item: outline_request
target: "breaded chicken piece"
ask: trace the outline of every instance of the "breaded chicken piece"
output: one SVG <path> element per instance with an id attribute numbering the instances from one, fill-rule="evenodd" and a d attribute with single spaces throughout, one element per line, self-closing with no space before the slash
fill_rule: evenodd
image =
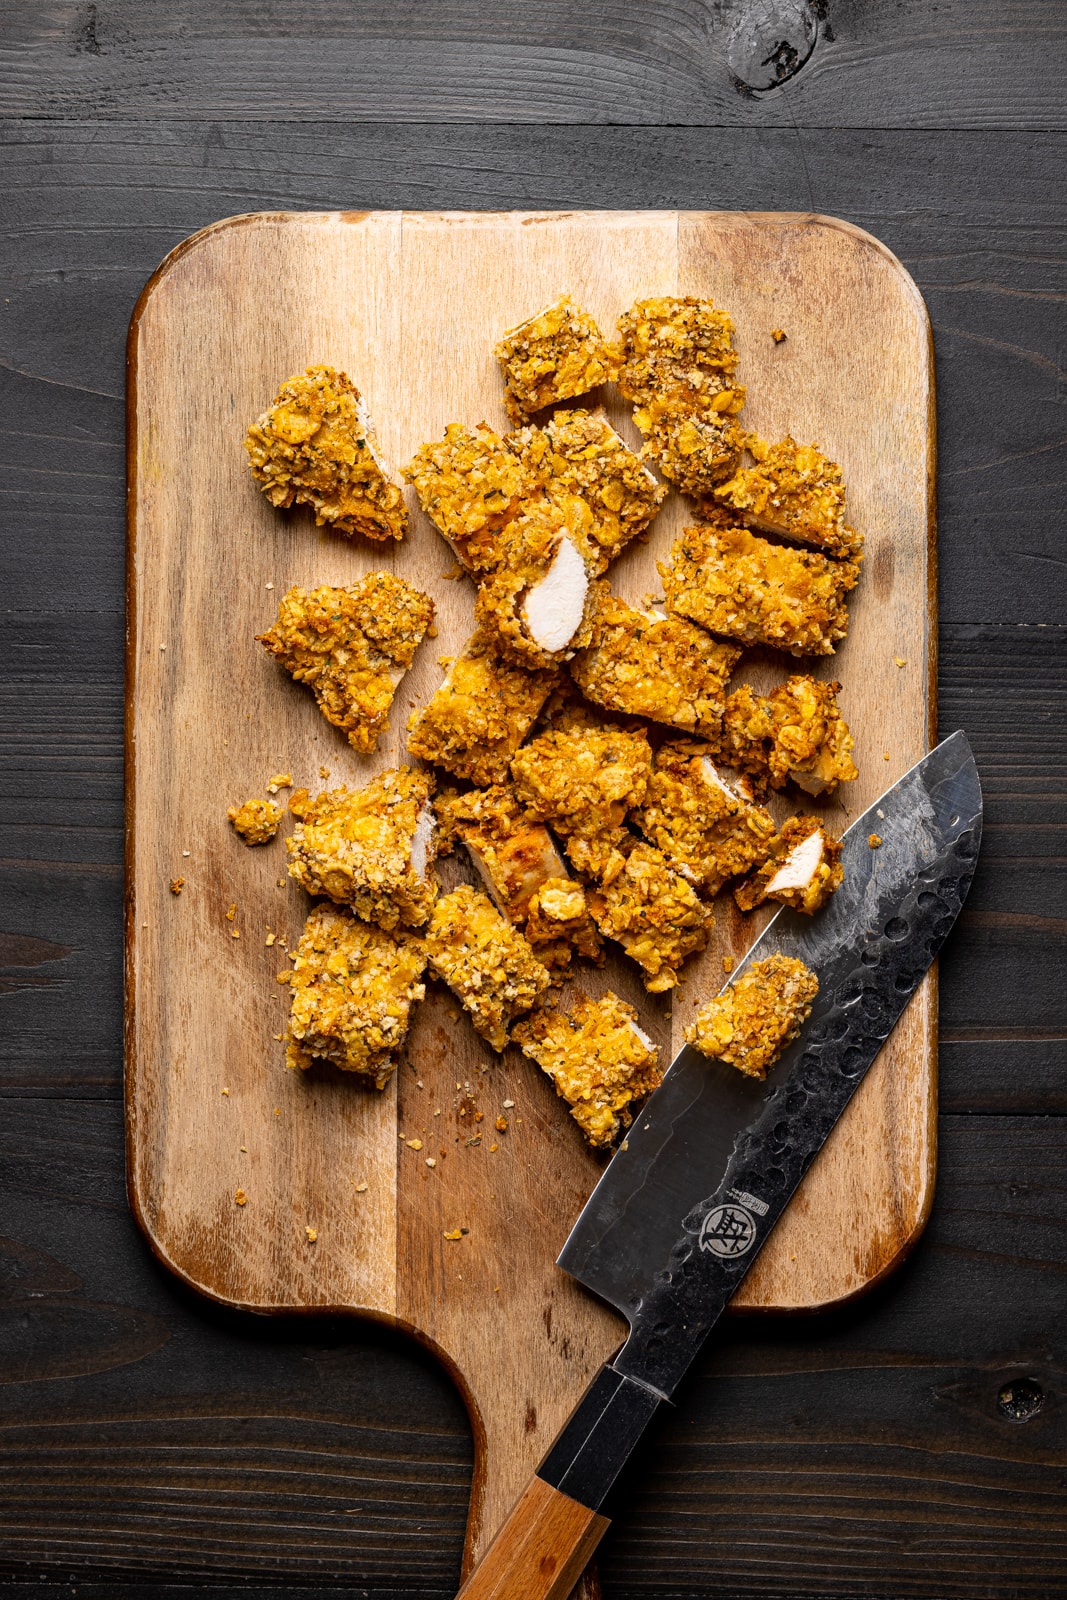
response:
<path id="1" fill-rule="evenodd" d="M 533 1007 L 550 984 L 550 974 L 535 956 L 527 940 L 495 909 L 487 897 L 464 885 L 437 900 L 424 941 L 431 969 L 450 987 L 471 1017 L 474 1026 L 496 1051 L 503 1050 L 512 1020 Z"/>
<path id="2" fill-rule="evenodd" d="M 851 756 L 854 742 L 835 700 L 841 683 L 820 681 L 796 674 L 765 698 L 744 686 L 727 698 L 720 747 L 725 759 L 750 773 L 757 782 L 780 790 L 789 780 L 813 796 L 831 795 L 839 782 L 851 782 L 859 775 Z"/>
<path id="3" fill-rule="evenodd" d="M 434 867 L 434 816 L 430 801 L 433 784 L 429 775 L 412 767 L 382 772 L 361 790 L 351 792 L 344 786 L 310 799 L 303 789 L 290 799 L 290 809 L 300 820 L 287 842 L 290 875 L 312 895 L 325 895 L 352 908 L 357 915 L 389 931 L 398 925 L 418 928 L 426 922 L 438 888 Z"/>
<path id="4" fill-rule="evenodd" d="M 859 566 L 853 561 L 834 561 L 816 552 L 774 545 L 742 528 L 707 523 L 687 528 L 672 547 L 670 563 L 659 563 L 668 610 L 697 622 L 711 631 L 747 644 L 767 644 L 797 656 L 833 654 L 835 644 L 846 636 L 848 623 L 846 596 L 859 579 Z"/>
<path id="5" fill-rule="evenodd" d="M 584 885 L 565 875 L 545 879 L 527 902 L 523 932 L 538 958 L 556 975 L 569 968 L 574 953 L 597 965 L 603 965 L 602 940 L 589 912 Z"/>
<path id="6" fill-rule="evenodd" d="M 508 441 L 527 467 L 531 479 L 536 478 L 545 496 L 565 511 L 575 539 L 592 573 L 599 576 L 624 546 L 648 526 L 668 492 L 618 434 L 603 414 L 580 409 L 556 412 L 542 427 L 531 426 L 509 436 Z"/>
<path id="7" fill-rule="evenodd" d="M 661 747 L 656 753 L 645 801 L 636 814 L 641 830 L 662 853 L 669 864 L 705 896 L 715 896 L 729 879 L 750 871 L 768 857 L 778 830 L 770 813 L 753 802 L 741 775 L 716 765 L 708 746 L 677 740 Z"/>
<path id="8" fill-rule="evenodd" d="M 566 1014 L 542 1012 L 516 1026 L 513 1037 L 527 1055 L 553 1080 L 558 1094 L 567 1102 L 587 1141 L 594 1147 L 606 1147 L 632 1120 L 631 1106 L 658 1087 L 662 1078 L 657 1066 L 657 1048 L 638 1025 L 636 1009 L 609 991 L 596 1001 L 578 992 L 572 1010 Z"/>
<path id="9" fill-rule="evenodd" d="M 559 680 L 559 668 L 528 671 L 504 657 L 492 635 L 478 628 L 451 665 L 445 679 L 425 708 L 412 714 L 408 722 L 408 749 L 413 755 L 447 769 L 456 776 L 484 786 L 506 779 L 510 760 Z"/>
<path id="10" fill-rule="evenodd" d="M 712 639 L 705 630 L 683 619 L 656 610 L 640 611 L 609 593 L 601 594 L 594 617 L 590 643 L 571 663 L 570 672 L 587 699 L 607 709 L 647 718 L 713 738 L 719 734 L 725 702 L 725 685 L 742 651 L 739 647 Z"/>
<path id="11" fill-rule="evenodd" d="M 281 809 L 271 801 L 251 797 L 239 807 L 235 806 L 228 809 L 227 816 L 235 831 L 249 846 L 261 845 L 270 841 L 276 834 L 281 820 Z"/>
<path id="12" fill-rule="evenodd" d="M 685 1039 L 704 1054 L 724 1061 L 749 1076 L 763 1080 L 769 1067 L 796 1036 L 809 1014 L 819 986 L 816 977 L 799 959 L 776 955 L 754 963 L 714 1000 L 699 1010 L 693 1023 L 685 1029 Z"/>
<path id="13" fill-rule="evenodd" d="M 564 661 L 588 641 L 599 587 L 593 583 L 574 528 L 560 507 L 545 499 L 530 504 L 499 536 L 499 563 L 482 584 L 475 605 L 475 621 L 495 638 L 503 654 L 527 668 L 544 668 Z"/>
<path id="14" fill-rule="evenodd" d="M 435 614 L 431 598 L 388 572 L 374 572 L 345 587 L 324 586 L 308 591 L 294 586 L 282 599 L 275 625 L 258 639 L 297 681 L 307 683 L 327 721 L 344 731 L 354 749 L 371 753 L 388 727 L 388 713 L 396 690 Z"/>
<path id="15" fill-rule="evenodd" d="M 646 990 L 662 993 L 676 985 L 679 969 L 690 954 L 705 948 L 715 919 L 711 907 L 702 903 L 691 885 L 668 865 L 663 853 L 648 844 L 636 843 L 626 858 L 620 872 L 609 883 L 586 894 L 589 908 L 602 934 L 619 942 L 627 955 L 644 970 Z"/>
<path id="16" fill-rule="evenodd" d="M 691 297 L 664 297 L 639 301 L 618 320 L 624 358 L 618 380 L 621 393 L 635 404 L 634 419 L 647 441 L 645 451 L 657 461 L 665 475 L 687 493 L 703 497 L 732 473 L 739 460 L 743 437 L 734 419 L 743 407 L 745 391 L 734 379 L 738 358 L 732 346 L 733 321 L 710 302 Z"/>
<path id="17" fill-rule="evenodd" d="M 349 536 L 359 533 L 371 539 L 403 538 L 409 522 L 400 487 L 391 481 L 377 451 L 374 436 L 359 392 L 345 373 L 321 364 L 283 383 L 271 407 L 250 427 L 245 443 L 254 477 L 272 504 L 283 509 L 300 502 L 313 506 L 317 525 L 329 524 L 334 531 Z"/>
<path id="18" fill-rule="evenodd" d="M 771 899 L 790 906 L 799 912 L 811 915 L 822 907 L 843 881 L 843 868 L 840 862 L 842 843 L 828 834 L 821 820 L 813 816 L 797 816 L 787 821 L 774 841 L 769 859 L 733 893 L 740 910 L 749 911 Z"/>
<path id="19" fill-rule="evenodd" d="M 614 377 L 614 357 L 594 319 L 582 310 L 566 295 L 557 302 L 507 332 L 494 349 L 505 381 L 505 406 L 513 423 L 520 424 L 548 404 L 581 395 Z"/>
<path id="20" fill-rule="evenodd" d="M 446 426 L 443 442 L 424 444 L 404 470 L 404 477 L 414 485 L 422 508 L 451 545 L 461 563 L 474 573 L 491 572 L 499 562 L 498 533 L 518 512 L 522 503 L 540 493 L 540 477 L 503 438 L 482 422 L 471 429 L 456 423 Z"/>
<path id="21" fill-rule="evenodd" d="M 609 724 L 597 727 L 578 721 L 571 727 L 540 735 L 515 754 L 511 768 L 517 796 L 535 816 L 551 823 L 564 840 L 567 856 L 578 870 L 605 881 L 622 870 L 624 859 L 619 847 L 630 838 L 622 826 L 628 810 L 642 801 L 651 769 L 651 752 L 644 732 L 629 732 Z"/>
<path id="22" fill-rule="evenodd" d="M 288 1066 L 306 1070 L 317 1057 L 383 1086 L 396 1068 L 396 1053 L 407 1032 L 411 1006 L 425 996 L 421 978 L 427 960 L 420 940 L 404 933 L 390 934 L 357 919 L 346 909 L 321 903 L 312 908 L 294 955 L 294 971 L 282 975 L 291 987 L 291 1010 L 286 1036 Z"/>
<path id="23" fill-rule="evenodd" d="M 714 490 L 714 500 L 740 515 L 744 521 L 757 530 L 818 547 L 835 556 L 855 556 L 863 547 L 863 537 L 845 523 L 845 491 L 840 467 L 822 454 L 816 445 L 800 446 L 790 437 L 773 446 L 750 435 L 745 445 L 757 462 L 753 467 L 740 469 L 731 479 Z"/>

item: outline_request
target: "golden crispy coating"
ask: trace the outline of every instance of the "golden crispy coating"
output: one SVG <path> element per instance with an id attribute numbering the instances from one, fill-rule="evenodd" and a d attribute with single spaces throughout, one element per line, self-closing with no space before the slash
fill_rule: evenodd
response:
<path id="1" fill-rule="evenodd" d="M 586 895 L 590 910 L 602 933 L 620 943 L 628 956 L 639 964 L 645 973 L 645 987 L 651 992 L 663 992 L 675 986 L 678 970 L 689 955 L 706 947 L 714 919 L 711 907 L 703 904 L 690 884 L 669 866 L 663 854 L 652 846 L 640 842 L 633 847 L 615 879 Z"/>
<path id="2" fill-rule="evenodd" d="M 738 358 L 732 346 L 733 321 L 710 302 L 691 297 L 666 297 L 638 302 L 618 320 L 624 358 L 618 380 L 621 393 L 635 403 L 634 420 L 647 439 L 646 449 L 658 462 L 665 475 L 687 493 L 707 495 L 736 469 L 743 439 L 734 419 L 744 405 L 744 389 L 733 380 Z"/>
<path id="3" fill-rule="evenodd" d="M 832 794 L 838 783 L 852 781 L 859 775 L 851 756 L 854 742 L 836 703 L 839 682 L 822 682 L 805 675 L 792 676 L 768 697 L 758 696 L 746 685 L 727 698 L 721 745 L 724 757 L 778 790 L 790 780 L 813 796 Z"/>
<path id="4" fill-rule="evenodd" d="M 425 940 L 430 967 L 452 990 L 469 1014 L 477 1031 L 498 1051 L 504 1049 L 510 1024 L 518 1015 L 531 1009 L 550 984 L 550 974 L 536 957 L 527 941 L 496 910 L 487 897 L 464 885 L 436 901 Z"/>
<path id="5" fill-rule="evenodd" d="M 577 536 L 566 512 L 549 500 L 532 503 L 498 535 L 498 565 L 480 587 L 475 607 L 476 621 L 496 638 L 501 651 L 522 666 L 542 668 L 564 661 L 588 641 L 597 594 Z"/>
<path id="6" fill-rule="evenodd" d="M 816 552 L 774 545 L 745 530 L 706 523 L 686 529 L 672 547 L 670 563 L 660 565 L 668 610 L 687 617 L 715 632 L 748 644 L 767 644 L 797 656 L 832 654 L 836 643 L 846 636 L 848 621 L 846 595 L 857 583 L 860 569 L 854 561 L 834 561 Z"/>
<path id="7" fill-rule="evenodd" d="M 501 781 L 507 777 L 508 763 L 558 681 L 558 668 L 527 671 L 505 658 L 491 635 L 479 628 L 452 664 L 445 679 L 424 710 L 412 714 L 408 723 L 408 750 L 414 755 L 443 767 L 458 776 L 482 785 Z"/>
<path id="8" fill-rule="evenodd" d="M 346 374 L 321 364 L 283 383 L 272 406 L 250 428 L 245 441 L 253 475 L 272 504 L 283 509 L 300 502 L 314 507 L 317 525 L 328 523 L 338 534 L 362 534 L 370 539 L 402 538 L 407 530 L 407 512 L 400 487 L 390 481 L 376 451 L 374 438 L 359 392 Z"/>
<path id="9" fill-rule="evenodd" d="M 548 404 L 580 395 L 614 377 L 614 356 L 594 320 L 565 295 L 558 302 L 507 332 L 494 349 L 505 380 L 505 406 L 513 422 L 519 424 Z"/>
<path id="10" fill-rule="evenodd" d="M 756 459 L 755 467 L 740 470 L 727 482 L 714 490 L 715 500 L 739 513 L 746 522 L 758 530 L 819 547 L 834 555 L 856 555 L 862 549 L 863 537 L 844 522 L 845 494 L 840 466 L 824 457 L 815 445 L 801 447 L 790 437 L 772 446 L 750 435 L 746 446 Z"/>
<path id="11" fill-rule="evenodd" d="M 628 837 L 622 825 L 628 810 L 642 801 L 651 768 L 651 752 L 644 732 L 629 732 L 608 724 L 599 727 L 589 726 L 582 720 L 567 728 L 542 734 L 517 752 L 511 765 L 517 795 L 536 817 L 551 822 L 564 839 L 567 855 L 578 870 L 604 880 L 621 872 L 624 862 L 619 847 Z"/>
<path id="12" fill-rule="evenodd" d="M 345 786 L 319 795 L 313 802 L 301 791 L 290 800 L 290 808 L 301 820 L 288 840 L 289 872 L 310 894 L 323 894 L 352 908 L 359 916 L 390 931 L 398 924 L 417 928 L 427 921 L 437 888 L 434 870 L 433 812 L 429 802 L 433 779 L 414 768 L 385 771 L 360 790 L 352 793 Z"/>
<path id="13" fill-rule="evenodd" d="M 524 933 L 539 960 L 557 975 L 569 967 L 573 953 L 599 965 L 603 964 L 602 941 L 588 909 L 584 887 L 578 882 L 565 876 L 545 878 L 527 903 Z"/>
<path id="14" fill-rule="evenodd" d="M 668 492 L 602 415 L 584 410 L 557 411 L 543 428 L 531 426 L 510 436 L 509 443 L 543 487 L 544 494 L 565 511 L 578 545 L 592 572 L 601 575 L 618 552 L 651 521 Z"/>
<path id="15" fill-rule="evenodd" d="M 326 720 L 346 733 L 350 744 L 360 752 L 374 751 L 380 734 L 388 729 L 388 713 L 397 686 L 434 616 L 434 606 L 429 597 L 388 572 L 375 572 L 344 588 L 324 586 L 308 591 L 294 586 L 281 601 L 276 624 L 258 639 L 293 677 L 309 685 Z"/>
<path id="16" fill-rule="evenodd" d="M 607 592 L 601 596 L 594 619 L 590 645 L 572 662 L 570 671 L 587 699 L 608 709 L 648 718 L 714 738 L 719 733 L 725 700 L 725 684 L 742 652 L 739 647 L 711 639 L 704 630 L 682 618 L 638 610 Z"/>
<path id="17" fill-rule="evenodd" d="M 768 857 L 777 831 L 771 814 L 751 800 L 728 771 L 717 767 L 708 747 L 685 741 L 667 743 L 657 751 L 645 801 L 636 818 L 649 840 L 660 849 L 669 864 L 705 895 L 714 896 L 730 878 L 751 870 Z"/>
<path id="18" fill-rule="evenodd" d="M 735 890 L 734 897 L 741 910 L 750 911 L 770 898 L 806 914 L 812 914 L 822 907 L 843 881 L 843 869 L 840 863 L 842 843 L 827 833 L 821 820 L 813 816 L 798 816 L 788 820 L 773 843 L 770 858 L 748 879 Z"/>
<path id="19" fill-rule="evenodd" d="M 396 1068 L 396 1051 L 406 1035 L 411 1005 L 424 997 L 424 985 L 419 981 L 427 960 L 420 940 L 404 933 L 390 934 L 355 919 L 348 910 L 320 903 L 311 910 L 295 953 L 295 970 L 286 975 L 291 989 L 291 1012 L 286 1036 L 288 1066 L 305 1069 L 318 1057 L 369 1079 L 381 1089 Z"/>
<path id="20" fill-rule="evenodd" d="M 578 992 L 572 1011 L 564 1015 L 542 1012 L 516 1026 L 513 1036 L 523 1050 L 553 1081 L 560 1096 L 570 1105 L 571 1112 L 589 1143 L 595 1147 L 607 1146 L 632 1121 L 631 1105 L 658 1087 L 662 1079 L 656 1063 L 657 1049 L 637 1025 L 637 1011 L 609 990 L 597 1002 Z"/>
<path id="21" fill-rule="evenodd" d="M 722 1060 L 749 1076 L 761 1079 L 786 1046 L 797 1036 L 818 991 L 818 980 L 802 961 L 778 954 L 754 963 L 718 997 L 699 1010 L 693 1024 L 685 1029 L 685 1039 L 705 1054 Z"/>
<path id="22" fill-rule="evenodd" d="M 518 801 L 512 789 L 504 784 L 458 794 L 453 791 L 440 797 L 434 806 L 445 832 L 462 839 L 497 908 L 518 926 L 524 922 L 530 898 L 546 880 L 554 880 L 565 874 L 564 864 L 547 828 Z"/>
<path id="23" fill-rule="evenodd" d="M 404 475 L 415 487 L 421 506 L 441 533 L 450 541 L 461 561 L 473 572 L 488 572 L 498 564 L 499 554 L 496 536 L 503 524 L 516 514 L 522 501 L 538 494 L 539 478 L 504 439 L 482 422 L 470 430 L 461 424 L 447 425 L 443 442 L 424 444 L 404 471 Z"/>
<path id="24" fill-rule="evenodd" d="M 250 798 L 239 807 L 228 808 L 227 816 L 235 831 L 250 846 L 266 844 L 276 835 L 281 818 L 281 810 L 272 801 Z"/>

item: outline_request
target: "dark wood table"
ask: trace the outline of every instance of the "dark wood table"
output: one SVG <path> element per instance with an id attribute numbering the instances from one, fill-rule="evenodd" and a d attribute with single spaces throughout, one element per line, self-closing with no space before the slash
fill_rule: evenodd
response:
<path id="1" fill-rule="evenodd" d="M 970 901 L 942 960 L 940 1178 L 931 1225 L 907 1265 L 860 1304 L 806 1321 L 734 1321 L 705 1358 L 628 1481 L 601 1561 L 606 1600 L 1044 1597 L 1067 1594 L 1067 1144 L 1067 895 L 1064 882 L 1065 658 L 1063 195 L 1067 6 L 1056 0 L 487 0 L 323 0 L 301 8 L 266 0 L 7 0 L 0 19 L 4 213 L 0 306 L 4 524 L 0 916 L 0 1572 L 20 1594 L 91 1597 L 252 1596 L 446 1600 L 457 1580 L 472 1452 L 465 1416 L 451 1385 L 413 1346 L 362 1322 L 264 1321 L 223 1312 L 183 1292 L 151 1259 L 125 1205 L 122 1128 L 123 337 L 137 291 L 167 249 L 212 219 L 261 208 L 747 207 L 836 213 L 874 232 L 902 257 L 926 296 L 935 326 L 940 395 L 941 729 L 967 728 L 988 798 L 984 851 Z"/>

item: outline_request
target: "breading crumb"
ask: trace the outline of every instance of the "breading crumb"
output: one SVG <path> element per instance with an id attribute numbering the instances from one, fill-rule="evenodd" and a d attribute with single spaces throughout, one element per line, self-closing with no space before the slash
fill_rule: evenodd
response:
<path id="1" fill-rule="evenodd" d="M 507 1118 L 500 1114 L 495 1120 L 495 1124 L 494 1125 L 497 1131 L 503 1132 L 507 1130 L 509 1125 Z"/>
<path id="2" fill-rule="evenodd" d="M 883 843 L 883 838 L 876 833 L 872 832 L 869 836 L 868 841 L 869 845 L 872 849 L 877 848 Z"/>
<path id="3" fill-rule="evenodd" d="M 317 1229 L 311 1226 L 306 1226 L 305 1231 L 308 1241 L 312 1243 L 316 1242 L 318 1236 Z"/>
<path id="4" fill-rule="evenodd" d="M 724 973 L 728 974 L 733 971 L 735 964 L 735 959 L 731 955 L 723 958 L 722 964 Z"/>
<path id="5" fill-rule="evenodd" d="M 239 806 L 231 806 L 227 812 L 227 817 L 237 834 L 250 846 L 262 845 L 270 841 L 275 835 L 281 820 L 281 811 L 273 802 L 252 797 Z"/>
<path id="6" fill-rule="evenodd" d="M 362 1181 L 354 1185 L 356 1193 L 362 1193 L 368 1191 L 368 1185 L 366 1181 Z"/>
<path id="7" fill-rule="evenodd" d="M 437 1163 L 436 1158 L 428 1157 L 425 1164 L 430 1168 L 435 1168 Z"/>
<path id="8" fill-rule="evenodd" d="M 423 1140 L 416 1138 L 405 1141 L 407 1147 L 415 1151 L 420 1151 L 423 1147 Z"/>
<path id="9" fill-rule="evenodd" d="M 907 663 L 907 659 L 900 657 L 894 657 L 895 665 L 899 668 L 903 668 Z"/>
<path id="10" fill-rule="evenodd" d="M 443 1232 L 443 1236 L 446 1240 L 455 1241 L 461 1240 L 467 1230 L 457 1228 Z"/>
<path id="11" fill-rule="evenodd" d="M 265 941 L 265 947 L 272 947 L 276 941 L 276 935 L 271 932 L 266 934 Z"/>
<path id="12" fill-rule="evenodd" d="M 788 337 L 783 329 L 779 328 L 771 329 L 771 336 L 775 343 L 781 343 Z"/>
<path id="13" fill-rule="evenodd" d="M 235 1192 L 234 1199 L 237 1206 L 242 1207 L 247 1204 L 247 1195 L 243 1189 L 239 1188 Z"/>
<path id="14" fill-rule="evenodd" d="M 178 877 L 170 880 L 170 892 L 176 896 L 180 895 L 185 883 L 184 877 Z"/>

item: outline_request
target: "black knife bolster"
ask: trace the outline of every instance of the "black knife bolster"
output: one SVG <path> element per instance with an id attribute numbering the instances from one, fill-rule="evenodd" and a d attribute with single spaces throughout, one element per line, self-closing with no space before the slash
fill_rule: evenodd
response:
<path id="1" fill-rule="evenodd" d="M 608 1365 L 601 1369 L 538 1468 L 537 1476 L 589 1509 L 599 1511 L 622 1468 L 661 1404 L 667 1403 L 664 1396 L 638 1380 L 625 1375 Z"/>

